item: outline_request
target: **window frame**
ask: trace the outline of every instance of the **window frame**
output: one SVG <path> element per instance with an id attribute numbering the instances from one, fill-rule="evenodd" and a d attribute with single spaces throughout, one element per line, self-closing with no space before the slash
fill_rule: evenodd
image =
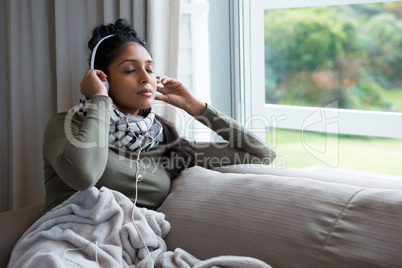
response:
<path id="1" fill-rule="evenodd" d="M 382 1 L 374 0 L 334 0 L 330 4 L 326 4 L 319 0 L 309 0 L 301 2 L 297 0 L 287 0 L 281 1 L 259 0 L 248 1 L 239 0 L 241 7 L 241 14 L 244 23 L 242 32 L 243 36 L 242 45 L 243 50 L 241 63 L 243 72 L 239 74 L 243 79 L 242 96 L 241 100 L 243 104 L 242 114 L 244 114 L 242 121 L 245 126 L 260 132 L 260 137 L 266 139 L 262 132 L 267 128 L 281 128 L 335 133 L 393 138 L 402 138 L 402 113 L 343 109 L 338 109 L 336 103 L 329 107 L 307 107 L 271 104 L 265 104 L 265 72 L 264 57 L 260 56 L 265 54 L 264 49 L 264 10 L 269 9 L 307 7 L 319 6 L 391 2 L 387 0 Z M 328 128 L 328 125 L 337 124 L 338 128 Z"/>

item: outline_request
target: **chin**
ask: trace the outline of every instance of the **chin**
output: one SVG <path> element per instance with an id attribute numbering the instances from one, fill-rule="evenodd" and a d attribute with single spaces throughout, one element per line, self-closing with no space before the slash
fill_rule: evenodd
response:
<path id="1" fill-rule="evenodd" d="M 146 109 L 151 108 L 152 104 L 153 106 L 153 100 L 152 102 L 146 103 L 145 102 L 141 109 Z"/>

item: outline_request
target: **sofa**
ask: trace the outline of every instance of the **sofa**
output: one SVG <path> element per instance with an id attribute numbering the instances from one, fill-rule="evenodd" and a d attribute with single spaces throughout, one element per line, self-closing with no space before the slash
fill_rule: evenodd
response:
<path id="1" fill-rule="evenodd" d="M 226 166 L 210 170 L 199 167 L 188 168 L 181 176 L 173 180 L 170 193 L 158 211 L 164 213 L 171 226 L 171 231 L 165 240 L 170 251 L 180 247 L 200 259 L 224 255 L 237 255 L 257 258 L 274 267 L 402 267 L 402 178 L 395 176 L 380 176 L 379 174 L 343 173 L 336 170 L 318 170 L 282 168 L 260 165 L 249 164 Z M 19 238 L 41 215 L 41 204 L 26 208 L 0 214 L 1 237 L 0 250 L 0 267 L 6 267 L 12 248 Z"/>

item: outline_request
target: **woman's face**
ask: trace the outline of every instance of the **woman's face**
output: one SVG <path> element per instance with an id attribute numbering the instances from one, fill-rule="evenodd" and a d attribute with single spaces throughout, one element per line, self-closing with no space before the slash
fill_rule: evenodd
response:
<path id="1" fill-rule="evenodd" d="M 110 86 L 109 95 L 118 109 L 125 114 L 129 113 L 134 115 L 138 114 L 139 110 L 151 107 L 154 100 L 157 86 L 156 74 L 154 72 L 154 63 L 148 51 L 141 45 L 135 42 L 130 42 L 125 45 L 122 53 L 118 57 L 118 58 L 109 65 L 108 70 L 109 71 L 108 78 Z"/>

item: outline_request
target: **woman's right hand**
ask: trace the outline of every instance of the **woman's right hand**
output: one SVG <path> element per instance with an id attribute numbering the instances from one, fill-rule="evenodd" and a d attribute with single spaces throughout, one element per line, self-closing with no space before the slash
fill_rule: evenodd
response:
<path id="1" fill-rule="evenodd" d="M 95 95 L 103 95 L 108 96 L 108 91 L 103 83 L 103 82 L 107 80 L 107 76 L 103 71 L 94 69 L 92 70 L 88 70 L 88 71 L 83 78 L 80 84 L 81 89 L 81 93 L 85 96 L 90 99 L 91 98 Z"/>
<path id="2" fill-rule="evenodd" d="M 157 75 L 157 82 L 163 86 L 157 86 L 157 91 L 164 95 L 155 95 L 155 99 L 166 102 L 172 105 L 185 110 L 189 114 L 193 116 L 198 116 L 202 114 L 206 110 L 207 106 L 205 103 L 194 97 L 186 87 L 179 81 L 169 77 L 165 76 L 161 76 Z"/>

